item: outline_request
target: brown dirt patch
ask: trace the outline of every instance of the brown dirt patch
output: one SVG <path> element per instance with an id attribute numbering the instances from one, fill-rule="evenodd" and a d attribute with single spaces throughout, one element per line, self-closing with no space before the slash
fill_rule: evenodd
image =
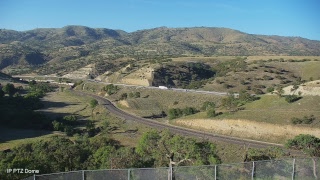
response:
<path id="1" fill-rule="evenodd" d="M 213 119 L 195 119 L 193 120 L 176 120 L 175 123 L 181 125 L 190 127 L 198 129 L 207 130 L 215 133 L 233 136 L 261 140 L 265 140 L 273 142 L 283 142 L 288 139 L 292 138 L 297 135 L 302 134 L 310 134 L 320 138 L 320 129 L 299 126 L 287 125 L 277 125 L 269 123 L 255 122 L 247 120 L 235 119 L 211 120 Z"/>
<path id="2" fill-rule="evenodd" d="M 122 101 L 118 101 L 118 102 L 120 105 L 125 107 L 128 108 L 130 107 L 127 101 L 125 100 L 120 100 Z"/>

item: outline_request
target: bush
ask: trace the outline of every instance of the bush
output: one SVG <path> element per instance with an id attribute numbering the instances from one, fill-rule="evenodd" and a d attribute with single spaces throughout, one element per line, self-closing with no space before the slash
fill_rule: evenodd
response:
<path id="1" fill-rule="evenodd" d="M 120 100 L 124 100 L 127 99 L 128 96 L 127 93 L 123 93 L 122 95 L 121 93 Z"/>
<path id="2" fill-rule="evenodd" d="M 74 122 L 77 120 L 77 116 L 73 115 L 66 115 L 68 116 L 64 116 L 63 119 L 63 120 L 67 121 Z"/>
<path id="3" fill-rule="evenodd" d="M 102 89 L 107 92 L 108 95 L 111 95 L 117 93 L 118 89 L 119 90 L 118 86 L 114 86 L 113 84 L 110 84 L 106 86 Z"/>
<path id="4" fill-rule="evenodd" d="M 135 92 L 134 95 L 135 98 L 140 98 L 141 95 L 140 92 Z"/>
<path id="5" fill-rule="evenodd" d="M 169 119 L 173 119 L 178 118 L 180 117 L 189 115 L 197 113 L 199 111 L 196 108 L 192 107 L 187 107 L 183 109 L 177 108 L 175 108 L 169 109 L 169 114 L 168 112 L 169 118 Z"/>
<path id="6" fill-rule="evenodd" d="M 298 118 L 295 117 L 291 119 L 292 124 L 311 124 L 315 119 L 314 115 L 309 115 L 311 116 L 304 116 L 302 119 Z"/>
<path id="7" fill-rule="evenodd" d="M 302 98 L 302 97 L 295 95 L 287 95 L 286 94 L 285 99 L 288 103 L 291 103 L 297 101 Z"/>
<path id="8" fill-rule="evenodd" d="M 96 99 L 92 99 L 91 98 L 90 103 L 91 108 L 95 108 L 98 104 L 98 101 Z"/>
<path id="9" fill-rule="evenodd" d="M 207 110 L 211 108 L 215 108 L 215 104 L 216 103 L 207 101 L 205 102 L 204 102 L 201 108 L 201 110 Z"/>
<path id="10" fill-rule="evenodd" d="M 193 114 L 195 114 L 197 110 L 195 108 L 191 107 L 185 107 L 187 108 L 183 109 L 183 115 L 185 116 Z"/>
<path id="11" fill-rule="evenodd" d="M 294 117 L 291 119 L 292 124 L 302 124 L 302 120 L 298 118 Z"/>
<path id="12" fill-rule="evenodd" d="M 217 115 L 214 108 L 211 108 L 207 110 L 207 117 L 212 118 L 210 117 L 215 117 Z"/>
<path id="13" fill-rule="evenodd" d="M 270 93 L 274 91 L 275 90 L 274 87 L 269 87 L 266 89 L 268 93 Z"/>
<path id="14" fill-rule="evenodd" d="M 308 118 L 308 116 L 304 116 L 303 121 L 304 124 L 311 124 L 315 119 L 314 115 L 310 115 Z"/>

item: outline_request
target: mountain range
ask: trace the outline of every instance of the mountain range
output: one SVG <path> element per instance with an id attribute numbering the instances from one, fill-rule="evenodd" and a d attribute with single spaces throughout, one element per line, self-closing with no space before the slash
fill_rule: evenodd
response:
<path id="1" fill-rule="evenodd" d="M 61 28 L 42 28 L 26 31 L 19 31 L 0 29 L 0 69 L 15 66 L 40 66 L 47 64 L 63 63 L 67 61 L 74 60 L 86 61 L 86 63 L 99 61 L 105 59 L 114 59 L 118 57 L 133 57 L 149 55 L 157 56 L 161 55 L 168 56 L 195 55 L 210 55 L 222 56 L 227 55 L 234 56 L 267 55 L 320 56 L 320 41 L 306 39 L 299 37 L 290 37 L 261 35 L 249 34 L 235 30 L 226 28 L 199 27 L 187 28 L 172 28 L 162 27 L 151 29 L 135 31 L 130 33 L 120 30 L 115 30 L 103 28 L 92 28 L 81 26 L 68 26 Z"/>

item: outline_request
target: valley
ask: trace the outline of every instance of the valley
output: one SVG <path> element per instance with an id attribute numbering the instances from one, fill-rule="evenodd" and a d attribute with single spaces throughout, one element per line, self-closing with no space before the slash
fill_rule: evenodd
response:
<path id="1" fill-rule="evenodd" d="M 320 42 L 301 38 L 255 35 L 224 28 L 158 28 L 128 33 L 120 30 L 96 29 L 80 26 L 69 26 L 59 29 L 40 29 L 23 32 L 0 30 L 0 63 L 1 73 L 0 79 L 2 95 L 0 101 L 0 109 L 4 117 L 0 122 L 0 158 L 11 159 L 10 152 L 18 156 L 20 152 L 28 151 L 29 146 L 41 152 L 48 142 L 65 144 L 61 147 L 76 146 L 78 150 L 72 154 L 84 154 L 82 159 L 63 168 L 64 164 L 54 165 L 49 163 L 55 171 L 83 169 L 138 167 L 155 167 L 168 165 L 168 160 L 150 149 L 159 148 L 162 155 L 169 153 L 167 147 L 176 152 L 194 155 L 192 147 L 211 153 L 196 163 L 196 157 L 183 165 L 229 163 L 246 161 L 248 155 L 252 159 L 266 158 L 266 156 L 250 154 L 250 151 L 270 153 L 267 158 L 306 157 L 306 154 L 286 146 L 288 142 L 300 134 L 309 135 L 315 138 L 320 138 L 320 55 Z M 181 139 L 176 144 L 184 142 L 189 145 L 186 152 L 182 152 L 171 143 L 176 139 Z M 105 153 L 115 157 L 113 164 L 103 158 Z M 10 83 L 14 87 L 11 92 L 9 88 Z M 57 161 L 50 154 L 51 161 Z M 123 157 L 129 160 L 125 165 Z M 49 169 L 41 170 L 50 173 Z"/>

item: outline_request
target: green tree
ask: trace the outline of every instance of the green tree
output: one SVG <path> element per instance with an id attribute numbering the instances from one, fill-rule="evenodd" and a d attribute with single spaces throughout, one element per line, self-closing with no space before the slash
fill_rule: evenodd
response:
<path id="1" fill-rule="evenodd" d="M 272 93 L 274 91 L 274 87 L 268 87 L 267 90 L 268 93 Z"/>
<path id="2" fill-rule="evenodd" d="M 301 150 L 305 153 L 310 156 L 320 157 L 320 139 L 312 135 L 306 134 L 301 134 L 291 139 L 290 139 L 285 143 L 286 147 L 291 148 L 297 150 Z"/>
<path id="3" fill-rule="evenodd" d="M 204 102 L 201 108 L 201 110 L 205 110 L 205 111 L 212 108 L 215 108 L 215 104 L 216 103 L 207 101 L 205 102 Z"/>
<path id="4" fill-rule="evenodd" d="M 8 94 L 11 98 L 13 95 L 16 91 L 16 90 L 13 84 L 9 83 L 7 83 L 2 89 L 2 91 L 6 94 Z"/>
<path id="5" fill-rule="evenodd" d="M 90 103 L 91 108 L 95 108 L 98 104 L 98 101 L 96 99 L 92 99 L 91 98 Z"/>
<path id="6" fill-rule="evenodd" d="M 183 113 L 181 109 L 177 108 L 172 108 L 171 110 L 170 108 L 168 113 L 169 119 L 174 119 L 182 116 Z"/>
<path id="7" fill-rule="evenodd" d="M 254 161 L 269 160 L 282 158 L 285 154 L 285 153 L 281 148 L 277 147 L 268 147 L 270 148 L 256 149 L 251 148 L 246 151 L 245 159 L 244 160 L 245 162 Z"/>
<path id="8" fill-rule="evenodd" d="M 231 111 L 235 111 L 237 109 L 238 103 L 237 99 L 236 99 L 234 94 L 233 93 L 229 93 L 228 97 L 222 99 L 222 106 Z"/>
<path id="9" fill-rule="evenodd" d="M 288 103 L 291 103 L 299 100 L 300 98 L 301 100 L 301 97 L 296 95 L 287 95 L 286 94 L 285 99 Z"/>
<path id="10" fill-rule="evenodd" d="M 194 108 L 192 107 L 187 107 L 183 109 L 183 115 L 185 116 L 193 114 L 194 114 L 198 111 Z"/>
<path id="11" fill-rule="evenodd" d="M 56 131 L 63 131 L 64 127 L 63 124 L 55 120 L 52 122 L 53 128 L 53 130 Z"/>
<path id="12" fill-rule="evenodd" d="M 306 154 L 312 157 L 320 157 L 320 139 L 312 135 L 306 134 L 301 134 L 291 139 L 290 139 L 286 142 L 285 146 L 296 150 L 300 150 L 304 152 Z M 313 163 L 313 173 L 316 180 L 317 178 L 317 173 L 316 162 L 314 158 L 312 159 Z"/>
<path id="13" fill-rule="evenodd" d="M 209 142 L 205 141 L 198 141 L 192 138 L 186 138 L 182 136 L 172 134 L 167 131 L 163 131 L 160 135 L 157 131 L 149 131 L 151 132 L 144 133 L 139 142 L 136 151 L 141 157 L 145 159 L 145 164 L 152 164 L 156 167 L 160 167 L 167 166 L 174 162 L 176 166 L 181 165 L 199 165 L 214 164 L 219 163 L 219 160 L 215 153 L 215 145 Z"/>
<path id="14" fill-rule="evenodd" d="M 161 137 L 157 131 L 155 130 L 151 130 L 153 131 L 149 131 L 143 134 L 138 143 L 136 150 L 137 153 L 142 156 L 148 156 L 150 157 L 154 152 L 157 148 L 158 141 L 159 141 Z"/>
<path id="15" fill-rule="evenodd" d="M 246 90 L 241 90 L 239 93 L 239 101 L 242 101 L 243 103 L 250 102 L 255 100 L 255 97 L 250 95 Z"/>
<path id="16" fill-rule="evenodd" d="M 113 84 L 110 84 L 106 86 L 102 89 L 107 92 L 108 95 L 111 95 L 117 93 L 118 89 L 119 90 L 118 86 L 114 86 Z"/>
<path id="17" fill-rule="evenodd" d="M 207 109 L 207 117 L 212 118 L 210 117 L 215 117 L 217 115 L 214 108 L 209 108 L 211 109 Z"/>

